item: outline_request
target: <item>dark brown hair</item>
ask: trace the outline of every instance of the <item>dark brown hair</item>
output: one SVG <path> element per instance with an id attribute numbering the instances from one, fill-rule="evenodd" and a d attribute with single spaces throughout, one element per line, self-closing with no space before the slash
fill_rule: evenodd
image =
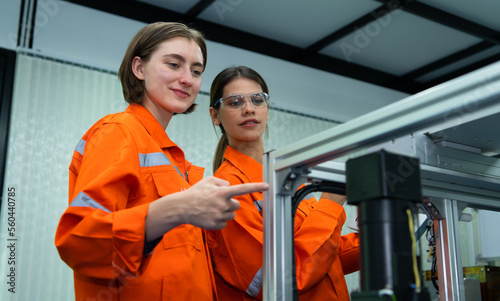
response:
<path id="1" fill-rule="evenodd" d="M 148 61 L 153 53 L 161 43 L 170 39 L 178 37 L 183 37 L 195 41 L 199 46 L 202 52 L 204 69 L 207 63 L 207 47 L 202 33 L 197 30 L 190 28 L 184 24 L 175 22 L 156 22 L 143 27 L 134 37 L 130 43 L 122 61 L 118 74 L 119 79 L 120 79 L 125 100 L 129 103 L 141 103 L 145 90 L 143 81 L 138 79 L 132 71 L 132 62 L 135 57 L 139 57 L 144 61 Z M 183 114 L 191 113 L 197 104 L 193 103 Z"/>
<path id="2" fill-rule="evenodd" d="M 220 104 L 214 107 L 215 102 L 222 97 L 224 87 L 236 78 L 246 78 L 254 81 L 259 84 L 264 92 L 270 94 L 266 83 L 259 73 L 249 67 L 243 66 L 234 66 L 225 69 L 216 76 L 212 83 L 210 91 L 210 107 L 219 110 Z M 222 124 L 220 124 L 220 128 L 222 135 L 217 145 L 213 161 L 213 172 L 215 172 L 220 166 L 224 160 L 224 153 L 228 145 L 228 140 L 226 132 Z"/>

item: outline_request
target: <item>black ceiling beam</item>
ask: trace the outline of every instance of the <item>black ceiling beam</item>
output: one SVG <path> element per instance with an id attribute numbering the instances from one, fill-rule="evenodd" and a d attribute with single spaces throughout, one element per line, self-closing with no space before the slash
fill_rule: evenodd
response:
<path id="1" fill-rule="evenodd" d="M 81 5 L 127 18 L 132 19 L 146 23 L 150 23 L 160 21 L 172 21 L 185 23 L 200 30 L 205 36 L 209 40 L 260 53 L 275 57 L 281 52 L 283 56 L 290 56 L 295 53 L 300 49 L 289 45 L 249 33 L 185 15 L 169 10 L 137 1 L 127 0 L 109 0 L 105 1 L 95 0 L 65 0 L 65 1 Z"/>
<path id="2" fill-rule="evenodd" d="M 423 87 L 416 87 L 415 83 L 418 78 L 419 77 L 461 60 L 469 57 L 480 52 L 488 49 L 492 47 L 492 43 L 483 41 L 448 56 L 419 68 L 407 73 L 403 75 L 398 79 L 390 84 L 392 86 L 398 86 L 402 89 L 411 91 L 414 87 L 420 89 Z M 413 93 L 420 92 L 413 89 Z M 426 87 L 429 85 L 425 85 Z"/>
<path id="3" fill-rule="evenodd" d="M 460 17 L 423 3 L 416 1 L 408 0 L 401 3 L 400 8 L 410 13 L 414 14 L 441 24 L 472 35 L 489 42 L 500 45 L 500 32 L 497 31 L 490 28 Z M 396 0 L 376 0 L 387 5 L 393 5 L 399 1 Z"/>
<path id="4" fill-rule="evenodd" d="M 228 45 L 288 61 L 296 54 L 303 50 L 301 48 L 259 36 L 246 32 L 199 19 L 138 1 L 126 0 L 110 0 L 106 1 L 96 0 L 67 0 L 65 1 L 104 11 L 116 15 L 148 23 L 159 21 L 172 21 L 183 22 L 201 30 L 205 35 L 208 40 Z M 411 93 L 407 90 L 402 90 L 397 87 L 390 86 L 387 84 L 394 81 L 398 78 L 393 75 L 373 69 L 351 63 L 324 55 L 318 54 L 314 54 L 301 62 L 303 65 L 317 69 L 367 82 L 392 89 L 399 90 L 406 93 Z"/>
<path id="5" fill-rule="evenodd" d="M 408 78 L 414 79 L 436 70 L 451 64 L 467 58 L 480 52 L 488 49 L 494 46 L 489 42 L 483 41 L 464 49 L 459 51 L 453 54 L 447 56 L 441 59 L 429 64 L 407 73 L 402 76 Z"/>
<path id="6" fill-rule="evenodd" d="M 217 0 L 201 0 L 187 11 L 185 14 L 190 17 L 196 17 L 201 13 L 208 7 Z"/>
<path id="7" fill-rule="evenodd" d="M 324 65 L 335 66 L 336 73 L 362 80 L 367 81 L 364 77 L 373 77 L 368 81 L 373 83 L 393 89 L 403 91 L 412 94 L 421 90 L 420 83 L 416 82 L 410 78 L 404 78 L 405 85 L 402 87 L 400 77 L 372 69 L 369 70 L 370 75 L 366 73 L 368 68 L 353 64 L 348 63 L 340 60 L 318 54 L 318 51 L 340 39 L 354 32 L 359 28 L 361 28 L 374 21 L 385 16 L 385 15 L 402 6 L 396 6 L 389 4 L 383 5 L 341 28 L 296 54 L 289 60 L 310 66 L 318 69 L 322 69 L 329 72 L 331 67 L 325 70 Z"/>
<path id="8" fill-rule="evenodd" d="M 406 4 L 399 4 L 395 5 L 390 1 L 384 4 L 354 21 L 337 30 L 324 38 L 316 42 L 300 52 L 293 57 L 292 61 L 300 62 L 303 58 L 314 53 L 315 53 L 347 35 L 351 34 L 359 28 L 361 28 L 374 21 L 385 16 L 386 14 L 390 13 L 394 10 L 400 8 Z"/>
<path id="9" fill-rule="evenodd" d="M 380 7 L 339 29 L 322 39 L 302 50 L 291 58 L 291 60 L 297 62 L 301 62 L 305 57 L 313 54 L 333 43 L 338 40 L 354 32 L 358 28 L 363 27 L 373 21 L 377 18 L 383 16 L 389 12 L 386 8 L 386 6 L 380 6 Z"/>
<path id="10" fill-rule="evenodd" d="M 348 77 L 380 86 L 407 93 L 412 94 L 415 89 L 420 90 L 417 88 L 413 88 L 393 86 L 392 83 L 399 79 L 399 77 L 392 74 L 370 68 L 356 64 L 347 62 L 347 61 L 316 53 L 303 58 L 300 64 L 328 72 Z M 414 81 L 414 85 L 418 86 L 421 84 Z"/>
<path id="11" fill-rule="evenodd" d="M 468 73 L 478 69 L 494 63 L 500 61 L 500 54 L 496 54 L 482 60 L 466 66 L 444 75 L 427 82 L 423 85 L 424 89 L 430 88 L 439 84 Z"/>
<path id="12" fill-rule="evenodd" d="M 147 3 L 131 0 L 121 0 L 123 1 L 113 0 L 104 1 L 96 0 L 65 0 L 63 1 L 77 4 L 112 14 L 139 21 L 149 23 L 160 21 L 176 21 L 186 23 L 192 23 L 195 19 L 195 18 L 169 10 L 164 9 Z"/>
<path id="13" fill-rule="evenodd" d="M 416 78 L 430 72 L 434 71 L 478 53 L 496 45 L 500 45 L 500 32 L 444 11 L 426 4 L 412 0 L 402 0 L 402 3 L 397 0 L 376 0 L 387 5 L 393 5 L 394 7 L 402 9 L 407 12 L 424 18 L 465 33 L 472 35 L 484 41 L 442 59 L 412 71 L 404 75 L 398 80 L 391 85 L 398 86 L 402 89 L 406 90 L 413 86 Z M 420 88 L 425 87 L 425 89 L 473 70 L 466 66 L 455 71 L 424 84 Z M 476 64 L 469 65 L 482 67 L 484 62 L 489 60 L 484 60 Z"/>

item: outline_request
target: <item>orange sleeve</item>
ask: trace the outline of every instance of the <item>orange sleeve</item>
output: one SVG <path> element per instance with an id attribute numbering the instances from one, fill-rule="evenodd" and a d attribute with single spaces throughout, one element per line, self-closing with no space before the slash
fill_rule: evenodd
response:
<path id="1" fill-rule="evenodd" d="M 123 274 L 135 274 L 138 270 L 142 261 L 145 231 L 145 218 L 149 204 L 128 208 L 136 193 L 136 189 L 140 182 L 138 151 L 134 141 L 129 132 L 122 126 L 114 124 L 109 124 L 89 134 L 86 139 L 83 158 L 76 152 L 70 170 L 70 174 L 78 171 L 78 175 L 74 174 L 70 175 L 70 204 L 61 218 L 56 233 L 55 242 L 61 257 L 74 271 L 94 278 L 114 278 Z"/>
<path id="2" fill-rule="evenodd" d="M 340 251 L 339 256 L 344 274 L 346 275 L 354 272 L 359 271 L 360 267 L 359 246 L 359 233 L 350 233 L 345 235 L 341 236 L 340 245 Z"/>
<path id="3" fill-rule="evenodd" d="M 227 222 L 227 226 L 221 230 L 217 231 L 209 231 L 208 242 L 215 270 L 229 285 L 243 292 L 248 291 L 252 282 L 258 273 L 262 266 L 263 250 L 263 222 L 261 214 L 255 204 L 251 194 L 248 194 L 234 197 L 240 202 L 240 207 L 235 213 L 235 218 L 231 221 Z M 230 173 L 220 172 L 215 176 L 228 181 L 233 185 L 244 183 L 244 181 L 237 176 Z M 249 294 L 262 300 L 262 293 L 258 287 L 257 291 Z M 254 193 L 258 198 L 262 201 L 262 193 Z M 217 232 L 217 240 L 212 239 Z"/>
<path id="4" fill-rule="evenodd" d="M 302 201 L 298 208 L 295 219 L 295 248 L 296 262 L 297 288 L 301 291 L 305 291 L 311 288 L 323 279 L 330 270 L 332 264 L 339 254 L 341 243 L 340 235 L 342 227 L 346 219 L 345 211 L 342 206 L 328 199 L 321 199 L 317 202 L 312 202 L 309 200 Z"/>
<path id="5" fill-rule="evenodd" d="M 330 270 L 333 262 L 339 253 L 341 229 L 346 219 L 345 211 L 342 206 L 330 200 L 321 200 L 317 202 L 313 199 L 301 202 L 297 211 L 294 228 L 297 281 L 298 291 L 307 291 L 323 279 Z M 227 223 L 226 227 L 220 231 L 222 239 L 208 241 L 212 251 L 212 257 L 216 272 L 231 286 L 241 291 L 249 293 L 252 289 L 253 284 L 262 268 L 263 262 L 263 223 L 262 214 L 255 203 L 256 196 L 246 195 L 234 197 L 240 202 L 240 209 L 236 211 L 236 216 L 234 220 Z M 215 176 L 229 181 L 231 185 L 241 184 L 245 182 L 228 168 Z M 262 299 L 262 291 L 260 287 L 257 295 L 255 291 L 251 295 L 258 299 Z M 259 194 L 261 201 L 263 194 Z"/>

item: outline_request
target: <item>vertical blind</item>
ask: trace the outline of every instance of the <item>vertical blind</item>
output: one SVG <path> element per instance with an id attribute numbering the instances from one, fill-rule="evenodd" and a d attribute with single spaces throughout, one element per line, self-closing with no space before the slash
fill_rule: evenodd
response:
<path id="1" fill-rule="evenodd" d="M 89 126 L 104 114 L 125 108 L 119 83 L 115 75 L 45 59 L 24 55 L 18 55 L 16 66 L 4 186 L 15 188 L 15 233 L 17 238 L 15 252 L 15 294 L 8 291 L 9 286 L 5 281 L 1 281 L 0 300 L 74 300 L 72 272 L 60 259 L 54 244 L 54 235 L 60 217 L 68 203 L 68 167 L 76 144 Z M 1 229 L 7 229 L 7 202 L 2 202 Z M 6 260 L 0 260 L 0 275 L 8 275 L 11 267 Z M 0 248 L 0 259 L 9 258 L 10 250 L 6 248 Z M 6 231 L 2 231 L 1 236 L 7 235 Z M 2 193 L 7 194 L 7 188 Z"/>

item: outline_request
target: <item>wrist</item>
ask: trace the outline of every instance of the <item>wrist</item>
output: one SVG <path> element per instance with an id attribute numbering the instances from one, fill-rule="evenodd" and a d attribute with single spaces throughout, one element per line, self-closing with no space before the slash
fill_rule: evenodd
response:
<path id="1" fill-rule="evenodd" d="M 182 205 L 182 201 L 179 201 L 175 193 L 161 198 L 154 201 L 149 204 L 148 212 L 146 216 L 146 236 L 148 241 L 152 241 L 163 235 L 172 229 L 186 222 L 186 212 Z"/>

